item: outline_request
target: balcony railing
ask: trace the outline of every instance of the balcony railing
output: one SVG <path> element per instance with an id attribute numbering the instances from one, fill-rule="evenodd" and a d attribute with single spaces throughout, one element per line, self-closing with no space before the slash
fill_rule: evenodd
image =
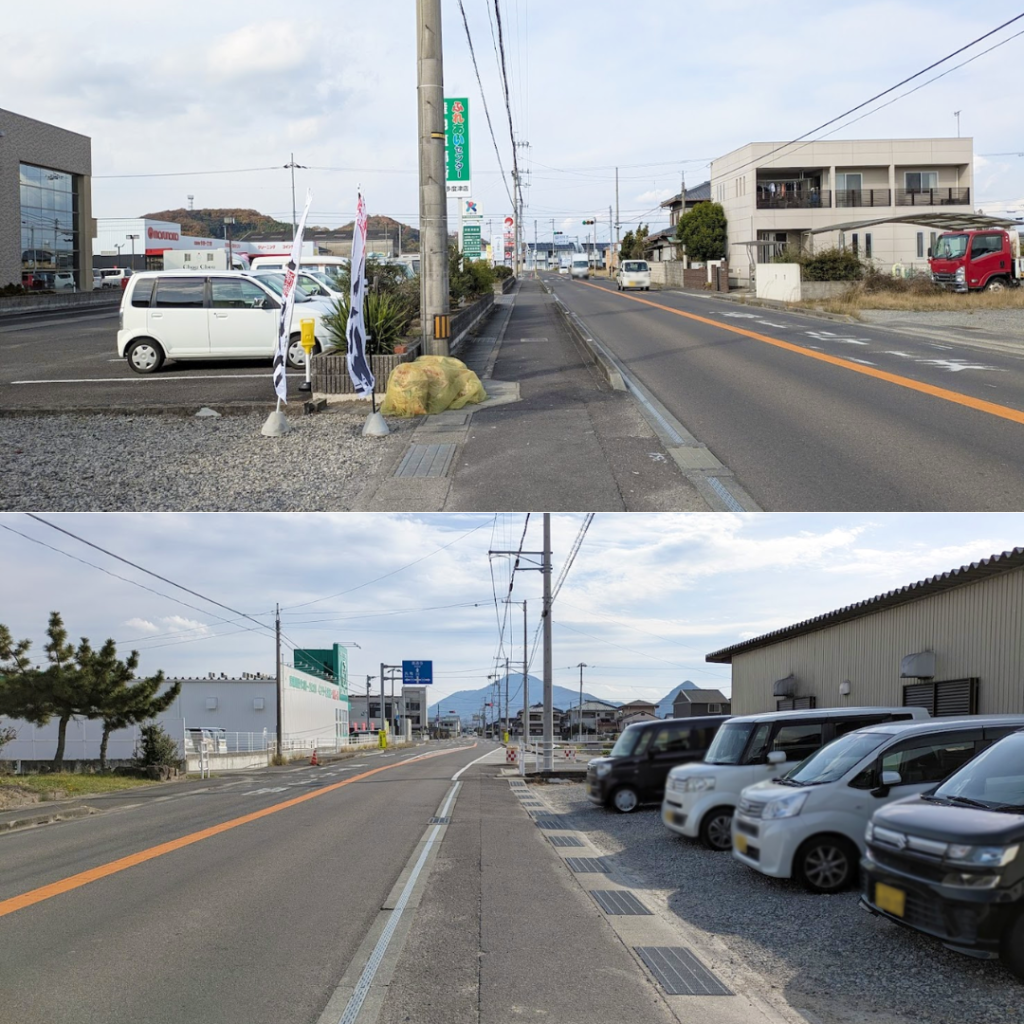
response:
<path id="1" fill-rule="evenodd" d="M 887 207 L 891 205 L 891 190 L 887 188 L 877 188 L 873 189 L 853 189 L 835 190 L 836 208 L 843 207 Z"/>
<path id="2" fill-rule="evenodd" d="M 825 207 L 831 207 L 831 190 L 813 189 L 803 189 L 797 190 L 777 191 L 773 193 L 762 191 L 757 196 L 756 205 L 757 209 L 803 209 Z"/>
<path id="3" fill-rule="evenodd" d="M 942 188 L 896 189 L 896 206 L 904 206 L 970 205 L 970 188 L 948 187 Z"/>

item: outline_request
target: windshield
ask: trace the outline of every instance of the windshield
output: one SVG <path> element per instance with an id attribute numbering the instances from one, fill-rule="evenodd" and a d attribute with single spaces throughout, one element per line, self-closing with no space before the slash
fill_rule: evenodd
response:
<path id="1" fill-rule="evenodd" d="M 326 273 L 319 271 L 307 271 L 306 274 L 315 280 L 320 284 L 331 290 L 338 290 L 338 281 Z"/>
<path id="2" fill-rule="evenodd" d="M 614 757 L 621 756 L 627 756 L 632 754 L 638 738 L 641 734 L 642 730 L 635 726 L 628 726 L 621 734 L 616 741 L 610 752 L 610 756 Z"/>
<path id="3" fill-rule="evenodd" d="M 786 781 L 802 785 L 817 785 L 836 781 L 883 743 L 887 736 L 881 734 L 853 732 L 837 739 L 816 751 L 781 777 Z"/>
<path id="4" fill-rule="evenodd" d="M 648 264 L 644 261 L 625 261 L 623 264 L 623 270 L 626 272 L 645 272 L 649 269 Z"/>
<path id="5" fill-rule="evenodd" d="M 989 808 L 1012 810 L 1024 813 L 1024 732 L 1017 732 L 992 745 L 945 781 L 931 794 L 932 798 L 950 800 L 954 802 L 971 800 Z"/>
<path id="6" fill-rule="evenodd" d="M 262 273 L 256 275 L 258 279 L 278 295 L 283 297 L 284 285 L 284 273 Z M 302 291 L 301 285 L 294 291 L 294 302 L 306 302 L 311 301 L 310 297 Z"/>
<path id="7" fill-rule="evenodd" d="M 966 251 L 968 240 L 968 235 L 964 234 L 941 235 L 937 241 L 933 252 L 935 258 L 946 259 L 962 257 Z"/>
<path id="8" fill-rule="evenodd" d="M 705 758 L 705 763 L 724 764 L 740 764 L 740 758 L 755 727 L 755 723 L 748 722 L 727 723 L 718 730 Z"/>

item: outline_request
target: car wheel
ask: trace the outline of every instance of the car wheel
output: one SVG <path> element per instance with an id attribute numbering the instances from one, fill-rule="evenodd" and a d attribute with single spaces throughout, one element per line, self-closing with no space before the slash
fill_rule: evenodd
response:
<path id="1" fill-rule="evenodd" d="M 616 790 L 612 799 L 612 803 L 615 809 L 620 813 L 631 813 L 638 807 L 639 803 L 638 795 L 634 789 L 625 785 Z"/>
<path id="2" fill-rule="evenodd" d="M 732 807 L 717 807 L 705 814 L 700 826 L 699 833 L 700 839 L 704 846 L 715 851 L 726 851 L 731 849 L 731 824 L 734 811 Z"/>
<path id="3" fill-rule="evenodd" d="M 155 373 L 163 363 L 165 356 L 164 351 L 158 343 L 151 339 L 143 338 L 133 341 L 127 348 L 125 354 L 129 367 L 134 371 L 141 374 Z"/>
<path id="4" fill-rule="evenodd" d="M 301 370 L 305 369 L 306 361 L 306 354 L 304 349 L 301 344 L 300 335 L 296 334 L 290 338 L 287 353 L 287 364 L 290 369 L 297 370 Z M 319 342 L 316 342 L 313 349 L 313 354 L 319 353 L 321 349 Z"/>
<path id="5" fill-rule="evenodd" d="M 845 838 L 837 836 L 821 836 L 813 839 L 801 848 L 794 859 L 795 874 L 804 887 L 814 893 L 834 893 L 849 887 L 856 878 L 858 854 L 856 847 Z"/>
<path id="6" fill-rule="evenodd" d="M 1006 286 L 1005 280 L 1001 278 L 993 278 L 987 283 L 985 290 L 989 292 L 997 292 L 1005 290 Z"/>
<path id="7" fill-rule="evenodd" d="M 1024 981 L 1024 911 L 1022 911 L 1004 932 L 1001 939 L 1000 948 L 1000 959 L 1004 966 L 1018 978 Z"/>

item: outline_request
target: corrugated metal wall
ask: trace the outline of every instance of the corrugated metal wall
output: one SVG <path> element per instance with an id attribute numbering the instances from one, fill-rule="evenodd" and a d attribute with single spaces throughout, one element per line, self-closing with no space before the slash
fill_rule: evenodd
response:
<path id="1" fill-rule="evenodd" d="M 936 681 L 979 677 L 979 713 L 1024 713 L 1024 569 L 743 654 L 735 656 L 732 665 L 733 714 L 744 714 L 776 709 L 772 683 L 793 673 L 797 680 L 796 695 L 817 697 L 817 707 L 902 704 L 903 681 L 899 678 L 900 660 L 906 655 L 929 649 L 936 653 Z M 849 697 L 839 696 L 840 682 L 848 680 L 852 686 Z"/>

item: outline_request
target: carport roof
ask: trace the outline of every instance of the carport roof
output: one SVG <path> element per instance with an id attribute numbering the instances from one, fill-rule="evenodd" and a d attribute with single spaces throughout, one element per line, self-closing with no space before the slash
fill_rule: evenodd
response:
<path id="1" fill-rule="evenodd" d="M 834 231 L 850 231 L 886 223 L 907 223 L 945 231 L 978 230 L 1001 228 L 1022 228 L 1022 222 L 1014 219 L 994 217 L 970 212 L 925 213 L 883 217 L 867 220 L 845 222 L 806 230 L 809 235 Z"/>
<path id="2" fill-rule="evenodd" d="M 886 593 L 708 654 L 704 660 L 711 663 L 729 664 L 735 656 L 845 622 L 868 616 L 893 607 L 909 603 L 953 589 L 983 581 L 1024 567 L 1024 547 L 1017 547 L 1012 550 Z"/>

